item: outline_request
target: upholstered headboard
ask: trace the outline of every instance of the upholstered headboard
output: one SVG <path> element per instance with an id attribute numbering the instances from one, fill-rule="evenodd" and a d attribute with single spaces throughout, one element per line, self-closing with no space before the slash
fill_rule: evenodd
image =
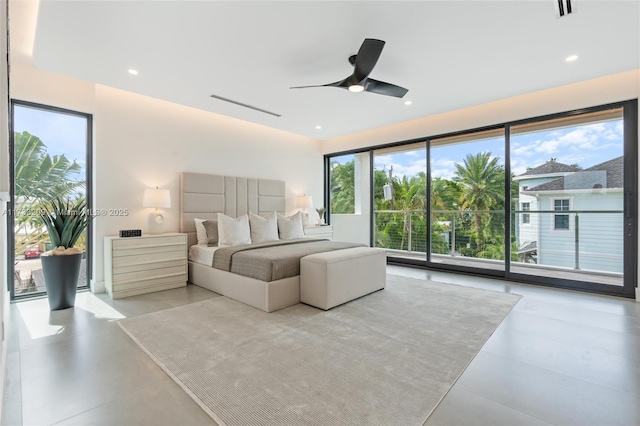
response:
<path id="1" fill-rule="evenodd" d="M 188 247 L 197 243 L 194 218 L 209 219 L 216 218 L 218 212 L 234 218 L 249 212 L 260 214 L 276 211 L 284 215 L 285 211 L 285 182 L 283 181 L 249 178 L 182 172 L 181 177 L 181 204 L 180 231 L 188 234 Z"/>

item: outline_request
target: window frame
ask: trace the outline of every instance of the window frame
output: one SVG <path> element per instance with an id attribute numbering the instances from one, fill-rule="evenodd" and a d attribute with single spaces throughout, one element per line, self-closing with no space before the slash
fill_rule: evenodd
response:
<path id="1" fill-rule="evenodd" d="M 563 233 L 573 230 L 573 225 L 570 213 L 572 211 L 573 201 L 573 197 L 552 197 L 550 200 L 550 210 L 556 212 L 568 212 L 566 213 L 553 213 L 552 215 L 553 217 L 550 224 L 552 232 L 556 232 Z M 567 228 L 556 228 L 556 216 L 567 216 Z M 556 201 L 568 201 L 568 210 L 556 210 Z"/>
<path id="2" fill-rule="evenodd" d="M 495 277 L 512 281 L 630 298 L 635 298 L 638 275 L 638 218 L 637 213 L 639 202 L 637 157 L 638 159 L 638 98 L 594 105 L 520 119 L 499 121 L 491 125 L 466 128 L 439 134 L 427 134 L 403 140 L 363 144 L 356 148 L 324 153 L 325 200 L 328 204 L 328 165 L 332 158 L 340 155 L 369 152 L 371 161 L 375 150 L 407 145 L 427 140 L 428 165 L 432 140 L 450 137 L 464 137 L 468 134 L 504 128 L 505 134 L 505 205 L 510 206 L 515 195 L 511 193 L 509 178 L 511 171 L 510 155 L 511 138 L 523 131 L 536 131 L 542 122 L 548 128 L 551 120 L 560 125 L 574 122 L 580 124 L 604 118 L 615 109 L 622 109 L 624 154 L 624 227 L 624 279 L 622 287 L 560 276 L 539 276 L 511 271 L 511 262 L 507 261 L 504 272 L 483 268 L 431 262 L 428 257 L 426 261 L 388 254 L 388 263 L 417 267 L 428 270 L 433 269 L 465 274 L 476 274 L 480 276 Z M 517 232 L 517 227 L 512 228 L 513 215 L 506 211 L 505 220 L 505 228 L 510 230 L 512 239 Z M 543 220 L 535 220 L 532 225 L 542 232 L 542 226 L 554 233 L 552 223 L 547 227 Z M 511 240 L 505 239 L 505 259 L 511 258 Z M 373 215 L 370 215 L 370 242 L 373 247 L 374 231 Z M 542 203 L 536 202 L 534 212 L 544 211 L 544 217 L 553 212 L 545 211 Z M 427 194 L 431 194 L 431 170 L 427 167 Z M 426 235 L 431 235 L 430 221 L 427 221 Z M 431 216 L 431 203 L 427 203 L 427 216 Z M 574 222 L 570 215 L 569 228 L 574 229 Z M 370 211 L 374 211 L 373 197 L 370 199 Z M 373 191 L 373 173 L 370 178 L 371 193 Z M 556 232 L 565 233 L 564 229 Z"/>
<path id="3" fill-rule="evenodd" d="M 14 113 L 15 107 L 30 108 L 49 112 L 74 116 L 86 119 L 85 155 L 86 173 L 85 178 L 87 209 L 93 209 L 94 190 L 93 185 L 93 114 L 54 106 L 27 101 L 10 98 L 9 149 L 10 200 L 7 204 L 7 211 L 11 212 L 15 210 L 14 200 L 15 194 L 15 142 Z M 11 214 L 6 214 L 6 221 L 8 233 L 7 249 L 6 258 L 8 263 L 7 272 L 7 290 L 10 294 L 10 301 L 43 297 L 44 293 L 37 293 L 21 295 L 15 295 L 14 281 L 15 237 L 14 230 L 15 216 Z M 93 278 L 94 230 L 94 221 L 89 221 L 86 231 L 86 285 L 77 289 L 89 289 Z"/>
<path id="4" fill-rule="evenodd" d="M 531 225 L 531 214 L 529 213 L 524 213 L 524 211 L 528 211 L 527 212 L 531 211 L 531 202 L 521 202 L 521 209 L 519 209 L 523 212 L 521 215 L 521 224 L 526 225 Z"/>

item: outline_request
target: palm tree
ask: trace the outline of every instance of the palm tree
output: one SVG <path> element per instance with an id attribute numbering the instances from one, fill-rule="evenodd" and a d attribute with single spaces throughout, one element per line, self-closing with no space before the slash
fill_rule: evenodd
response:
<path id="1" fill-rule="evenodd" d="M 480 211 L 485 210 L 500 209 L 504 208 L 504 167 L 498 164 L 500 157 L 492 157 L 490 152 L 484 152 L 474 155 L 469 153 L 464 160 L 464 164 L 456 164 L 456 171 L 453 180 L 461 185 L 461 192 L 459 200 L 461 209 L 474 211 L 475 234 L 479 246 L 482 233 L 482 216 Z"/>
<path id="2" fill-rule="evenodd" d="M 16 213 L 14 218 L 16 235 L 21 235 L 20 239 L 16 240 L 15 253 L 22 253 L 26 247 L 40 243 L 46 239 L 46 234 L 43 229 L 37 213 L 38 207 L 43 200 L 49 200 L 70 195 L 77 189 L 84 187 L 86 181 L 75 178 L 81 169 L 80 165 L 67 159 L 64 154 L 51 156 L 47 153 L 46 145 L 36 136 L 26 131 L 20 133 L 16 132 L 14 136 L 14 152 L 15 164 L 14 185 L 15 203 Z"/>
<path id="3" fill-rule="evenodd" d="M 431 197 L 432 219 L 436 219 L 437 215 L 436 211 L 441 210 L 456 210 L 459 204 L 459 200 L 461 193 L 461 189 L 459 184 L 444 178 L 438 177 L 431 180 Z"/>
<path id="4" fill-rule="evenodd" d="M 404 205 L 406 209 L 421 210 L 426 210 L 426 206 L 427 196 L 426 192 L 427 184 L 427 180 L 426 173 L 420 172 L 415 176 L 411 177 L 406 183 L 406 190 L 404 196 Z"/>
<path id="5" fill-rule="evenodd" d="M 426 190 L 427 186 L 427 178 L 425 172 L 420 172 L 409 179 L 404 175 L 401 185 L 401 196 L 398 200 L 400 201 L 400 209 L 404 210 L 403 219 L 404 219 L 402 245 L 403 247 L 405 243 L 404 237 L 410 234 L 412 238 L 407 240 L 407 250 L 414 250 L 417 246 L 425 241 L 425 224 L 426 218 L 418 212 L 418 217 L 414 220 L 413 216 L 415 211 L 426 211 L 427 194 Z"/>
<path id="6" fill-rule="evenodd" d="M 335 162 L 331 164 L 330 177 L 330 214 L 351 214 L 355 213 L 355 164 L 353 160 L 342 164 Z"/>

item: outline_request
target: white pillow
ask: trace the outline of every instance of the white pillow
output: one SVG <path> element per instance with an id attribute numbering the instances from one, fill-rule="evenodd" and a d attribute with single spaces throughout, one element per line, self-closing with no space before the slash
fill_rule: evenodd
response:
<path id="1" fill-rule="evenodd" d="M 276 212 L 269 213 L 263 217 L 250 212 L 249 214 L 250 234 L 252 243 L 258 243 L 271 241 L 275 241 L 279 239 L 278 228 L 278 224 Z"/>
<path id="2" fill-rule="evenodd" d="M 203 223 L 206 219 L 200 219 L 196 218 L 194 219 L 197 237 L 197 244 L 200 245 L 208 245 L 209 240 L 204 226 Z"/>
<path id="3" fill-rule="evenodd" d="M 219 241 L 218 245 L 221 247 L 251 244 L 251 239 L 248 215 L 245 214 L 235 219 L 225 215 L 222 213 L 218 213 L 218 227 Z"/>
<path id="4" fill-rule="evenodd" d="M 302 216 L 301 212 L 298 212 L 288 218 L 280 214 L 277 214 L 277 218 L 279 234 L 280 239 L 287 239 L 285 240 L 304 238 L 304 234 L 302 222 Z"/>

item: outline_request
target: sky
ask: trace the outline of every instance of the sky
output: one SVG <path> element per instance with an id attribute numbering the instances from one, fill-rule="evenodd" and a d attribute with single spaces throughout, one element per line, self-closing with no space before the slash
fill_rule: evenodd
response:
<path id="1" fill-rule="evenodd" d="M 622 120 L 612 121 L 511 136 L 511 170 L 516 176 L 526 172 L 527 167 L 536 167 L 553 158 L 564 164 L 577 164 L 584 169 L 603 162 L 623 155 L 623 127 Z M 503 165 L 505 156 L 504 139 L 500 138 L 435 147 L 432 150 L 432 176 L 450 179 L 454 176 L 456 162 L 462 164 L 467 154 L 476 154 L 482 152 L 490 152 L 493 157 L 500 157 L 499 163 Z M 374 169 L 387 171 L 393 165 L 393 175 L 411 177 L 422 171 L 426 173 L 426 150 L 414 150 L 374 156 Z"/>
<path id="2" fill-rule="evenodd" d="M 26 131 L 40 139 L 47 146 L 47 151 L 51 156 L 64 154 L 71 161 L 76 160 L 82 169 L 78 175 L 78 179 L 84 176 L 86 169 L 86 134 L 87 120 L 83 117 L 75 116 L 39 109 L 24 107 L 16 105 L 15 109 L 14 130 L 19 133 Z"/>

